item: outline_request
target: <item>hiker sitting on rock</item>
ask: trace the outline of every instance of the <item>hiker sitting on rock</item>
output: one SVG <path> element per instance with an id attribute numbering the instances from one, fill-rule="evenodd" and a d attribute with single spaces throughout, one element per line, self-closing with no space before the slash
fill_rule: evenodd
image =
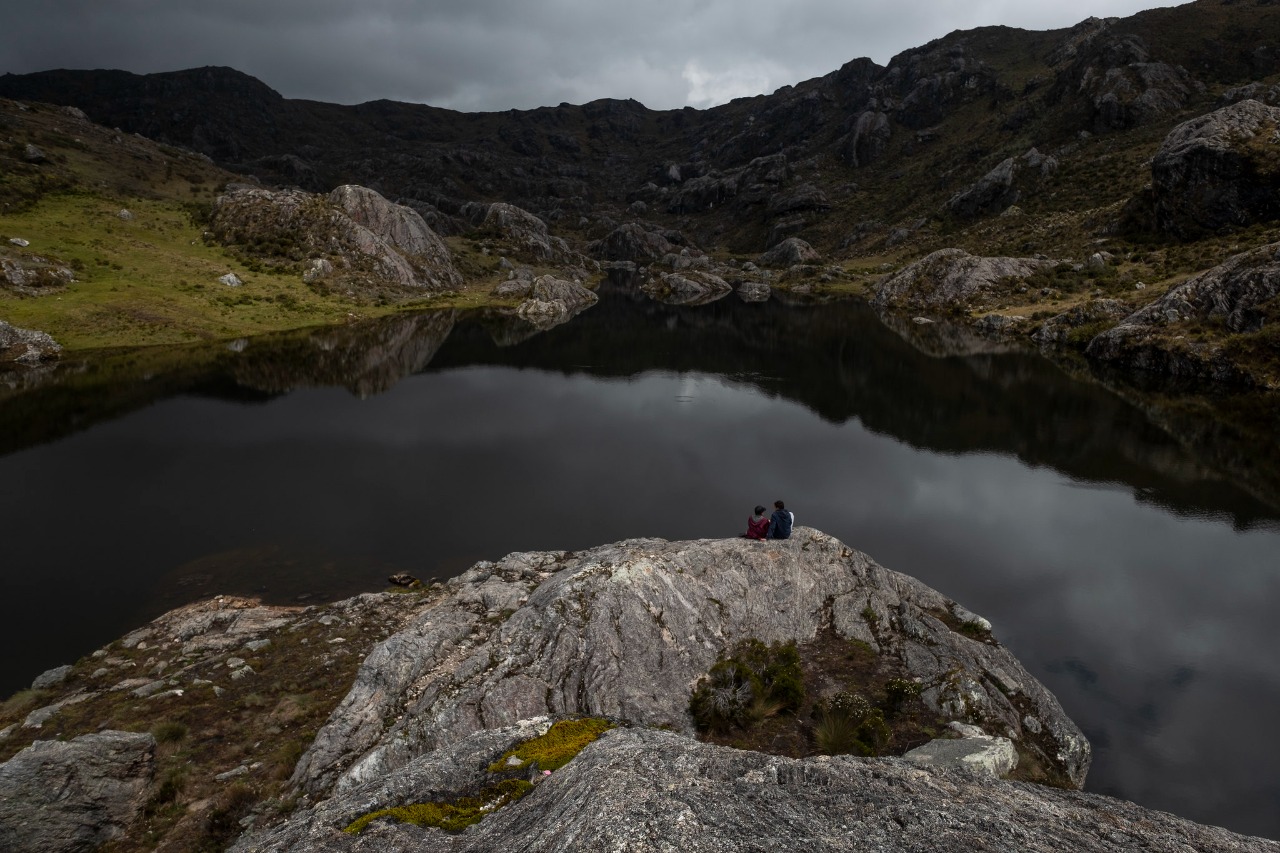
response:
<path id="1" fill-rule="evenodd" d="M 765 506 L 756 506 L 753 515 L 749 517 L 747 531 L 740 537 L 755 540 L 766 540 L 770 525 L 770 519 L 765 514 Z"/>
<path id="2" fill-rule="evenodd" d="M 794 514 L 786 510 L 782 499 L 774 502 L 775 509 L 770 520 L 767 535 L 767 539 L 790 539 L 794 522 Z"/>

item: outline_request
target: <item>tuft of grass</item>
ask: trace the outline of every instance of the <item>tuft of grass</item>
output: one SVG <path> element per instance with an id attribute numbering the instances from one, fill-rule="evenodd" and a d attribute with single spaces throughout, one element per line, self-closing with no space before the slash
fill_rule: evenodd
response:
<path id="1" fill-rule="evenodd" d="M 151 732 L 157 743 L 174 743 L 182 740 L 188 735 L 188 726 L 178 721 L 163 721 L 151 727 Z"/>
<path id="2" fill-rule="evenodd" d="M 784 712 L 794 712 L 803 703 L 805 692 L 803 672 L 795 643 L 767 645 L 758 640 L 750 639 L 737 643 L 730 656 L 721 658 L 697 684 L 690 699 L 690 712 L 699 728 L 723 733 L 733 727 L 744 727 Z"/>

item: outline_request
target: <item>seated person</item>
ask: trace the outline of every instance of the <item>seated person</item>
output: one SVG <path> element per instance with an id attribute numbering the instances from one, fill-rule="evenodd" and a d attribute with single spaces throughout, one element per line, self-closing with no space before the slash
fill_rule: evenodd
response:
<path id="1" fill-rule="evenodd" d="M 775 509 L 771 517 L 766 538 L 773 539 L 790 539 L 794 522 L 794 514 L 786 510 L 783 501 L 777 500 L 774 505 Z"/>
<path id="2" fill-rule="evenodd" d="M 755 506 L 754 513 L 748 520 L 748 525 L 747 532 L 741 535 L 742 537 L 755 540 L 766 540 L 770 522 L 769 518 L 764 515 L 765 511 L 765 506 Z"/>

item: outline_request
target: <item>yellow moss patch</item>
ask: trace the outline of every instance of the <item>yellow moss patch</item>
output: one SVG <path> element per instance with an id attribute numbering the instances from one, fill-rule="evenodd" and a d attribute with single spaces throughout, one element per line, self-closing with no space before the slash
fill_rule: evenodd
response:
<path id="1" fill-rule="evenodd" d="M 511 779 L 486 788 L 474 797 L 463 797 L 451 802 L 438 802 L 414 804 L 376 811 L 358 818 L 345 828 L 344 833 L 358 834 L 374 821 L 383 818 L 388 818 L 425 827 L 437 827 L 450 832 L 459 832 L 482 819 L 485 815 L 519 799 L 531 790 L 533 785 L 525 780 Z"/>
<path id="2" fill-rule="evenodd" d="M 565 720 L 555 723 L 546 734 L 523 743 L 505 753 L 488 768 L 492 773 L 513 769 L 523 769 L 535 762 L 540 770 L 554 770 L 564 766 L 591 742 L 598 738 L 603 732 L 615 727 L 611 722 L 596 717 L 576 720 Z M 522 762 L 518 765 L 510 765 L 507 760 L 513 756 Z"/>

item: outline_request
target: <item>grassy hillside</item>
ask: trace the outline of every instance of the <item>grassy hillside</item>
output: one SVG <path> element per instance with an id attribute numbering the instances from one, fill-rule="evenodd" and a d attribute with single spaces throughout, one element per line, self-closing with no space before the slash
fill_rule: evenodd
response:
<path id="1" fill-rule="evenodd" d="M 203 239 L 203 224 L 213 198 L 230 181 L 242 180 L 198 155 L 95 125 L 61 108 L 0 100 L 0 260 L 22 263 L 26 268 L 69 269 L 73 282 L 49 281 L 19 288 L 0 286 L 0 318 L 20 327 L 46 331 L 67 349 L 166 344 L 244 337 L 269 331 L 343 322 L 429 304 L 475 304 L 490 285 L 475 259 L 468 264 L 480 274 L 474 289 L 458 294 L 380 304 L 341 295 L 325 295 L 305 285 L 298 274 L 255 273 L 244 252 L 235 253 Z M 231 272 L 244 283 L 232 288 L 217 280 Z M 44 160 L 30 163 L 28 145 L 38 148 Z M 471 248 L 459 240 L 457 249 L 465 256 Z"/>

